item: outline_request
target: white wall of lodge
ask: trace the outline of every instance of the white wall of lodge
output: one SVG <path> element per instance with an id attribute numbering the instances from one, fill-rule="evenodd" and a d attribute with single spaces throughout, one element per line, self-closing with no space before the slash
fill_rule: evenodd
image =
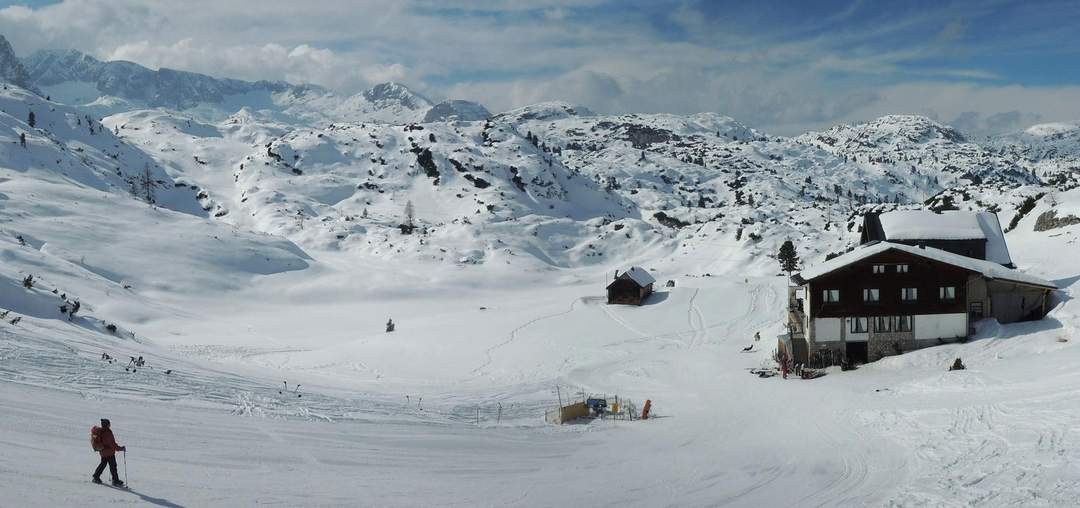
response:
<path id="1" fill-rule="evenodd" d="M 937 338 L 948 339 L 966 336 L 968 332 L 967 327 L 967 316 L 963 313 L 949 314 L 917 315 L 913 320 L 913 330 L 916 340 L 939 339 Z"/>
<path id="2" fill-rule="evenodd" d="M 840 318 L 815 318 L 815 332 L 814 341 L 837 341 L 842 340 L 842 332 L 843 320 Z"/>
<path id="3" fill-rule="evenodd" d="M 928 314 L 912 316 L 912 335 L 915 340 L 948 339 L 961 338 L 967 336 L 968 331 L 966 313 L 951 313 L 949 314 Z M 869 333 L 852 333 L 851 321 L 855 318 L 816 318 L 810 321 L 814 331 L 812 342 L 846 341 L 850 342 L 865 341 L 869 339 Z"/>

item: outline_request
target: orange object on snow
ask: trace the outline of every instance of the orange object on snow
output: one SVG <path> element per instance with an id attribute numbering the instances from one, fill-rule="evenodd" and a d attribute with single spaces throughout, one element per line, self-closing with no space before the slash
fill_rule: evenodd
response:
<path id="1" fill-rule="evenodd" d="M 648 419 L 651 407 L 651 400 L 646 400 L 644 406 L 642 414 L 641 419 L 645 420 Z"/>

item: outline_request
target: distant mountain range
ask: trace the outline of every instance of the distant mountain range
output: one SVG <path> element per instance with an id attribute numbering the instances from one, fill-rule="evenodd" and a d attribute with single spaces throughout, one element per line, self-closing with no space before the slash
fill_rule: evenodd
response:
<path id="1" fill-rule="evenodd" d="M 212 117 L 224 117 L 242 107 L 277 110 L 281 114 L 301 119 L 326 121 L 411 122 L 451 120 L 472 121 L 489 117 L 490 113 L 481 104 L 459 100 L 449 100 L 437 104 L 399 83 L 382 83 L 353 96 L 341 97 L 318 85 L 296 85 L 281 81 L 248 81 L 218 78 L 202 74 L 165 68 L 155 70 L 127 61 L 102 61 L 76 50 L 40 50 L 19 60 L 4 41 L 0 47 L 0 58 L 7 57 L 5 80 L 41 92 L 62 102 L 88 107 L 102 114 L 141 108 L 163 108 L 177 110 L 201 109 Z"/>
<path id="2" fill-rule="evenodd" d="M 242 81 L 168 69 L 152 70 L 130 62 L 103 62 L 77 51 L 39 51 L 21 60 L 0 40 L 5 80 L 71 109 L 49 122 L 63 122 L 80 133 L 76 111 L 102 120 L 112 136 L 87 138 L 101 146 L 97 171 L 118 189 L 131 182 L 151 159 L 167 188 L 197 190 L 168 205 L 251 230 L 287 237 L 301 245 L 355 251 L 364 255 L 476 263 L 523 253 L 543 264 L 562 266 L 599 263 L 634 253 L 725 252 L 765 262 L 785 238 L 802 238 L 806 257 L 842 250 L 857 236 L 858 212 L 887 207 L 970 208 L 1000 212 L 1008 224 L 1030 198 L 1080 185 L 1080 128 L 1075 124 L 1047 124 L 981 143 L 923 116 L 893 115 L 790 137 L 773 136 L 716 113 L 602 115 L 576 104 L 549 101 L 495 114 L 473 101 L 449 100 L 437 103 L 399 83 L 383 83 L 344 98 L 322 87 L 274 81 Z M 67 160 L 88 142 L 50 125 L 41 132 L 67 151 L 41 160 Z M 415 202 L 417 235 L 400 239 L 401 210 Z M 26 92 L 12 93 L 5 100 L 40 112 L 44 102 L 30 103 Z M 22 129 L 23 113 L 8 112 L 13 129 Z M 121 167 L 109 174 L 110 157 Z M 318 225 L 303 227 L 297 216 Z"/>

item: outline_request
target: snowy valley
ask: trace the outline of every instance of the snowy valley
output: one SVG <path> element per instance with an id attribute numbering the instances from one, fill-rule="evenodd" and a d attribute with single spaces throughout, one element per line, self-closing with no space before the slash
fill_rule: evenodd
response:
<path id="1" fill-rule="evenodd" d="M 983 141 L 921 116 L 895 115 L 792 137 L 775 136 L 718 113 L 600 115 L 581 105 L 552 101 L 496 113 L 475 102 L 430 99 L 392 82 L 346 98 L 316 85 L 241 81 L 96 59 L 76 51 L 40 51 L 21 59 L 0 39 L 0 281 L 0 419 L 15 460 L 0 466 L 1 504 L 58 506 L 142 503 L 164 506 L 330 505 L 353 506 L 551 506 L 574 502 L 644 506 L 942 506 L 969 505 L 1069 506 L 1079 504 L 1080 387 L 1080 310 L 1071 296 L 1080 272 L 1080 125 L 1048 124 Z M 864 212 L 896 209 L 987 210 L 998 213 L 1016 266 L 1060 286 L 1047 319 L 1007 325 L 984 320 L 973 340 L 920 350 L 811 380 L 758 378 L 748 370 L 772 366 L 777 336 L 785 332 L 788 282 L 775 257 L 784 240 L 792 240 L 805 267 L 858 245 Z M 130 447 L 130 491 L 91 488 L 88 475 L 97 459 L 86 444 L 86 431 L 101 417 L 111 418 L 119 440 Z M 645 421 L 601 420 L 569 425 L 549 425 L 544 414 L 579 393 L 616 395 L 639 406 L 650 399 L 655 417 Z M 603 294 L 613 272 L 642 265 L 664 286 L 641 307 L 606 305 Z M 147 367 L 125 369 L 128 358 L 141 356 Z M 958 356 L 969 370 L 945 371 Z"/>

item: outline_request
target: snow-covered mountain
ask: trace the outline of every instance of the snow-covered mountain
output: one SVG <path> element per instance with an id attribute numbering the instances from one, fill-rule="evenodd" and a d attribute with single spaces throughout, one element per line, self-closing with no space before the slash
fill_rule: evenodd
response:
<path id="1" fill-rule="evenodd" d="M 293 86 L 283 82 L 260 81 L 252 82 L 230 79 L 220 79 L 201 74 L 165 68 L 153 70 L 131 62 L 121 61 L 102 62 L 76 50 L 58 51 L 41 49 L 22 60 L 32 82 L 47 94 L 67 103 L 76 104 L 92 103 L 102 97 L 115 97 L 146 107 L 162 107 L 174 109 L 187 109 L 203 103 L 222 103 L 232 96 L 260 93 L 278 93 L 295 90 Z"/>
<path id="2" fill-rule="evenodd" d="M 276 82 L 244 82 L 164 69 L 155 71 L 127 62 L 102 62 L 76 51 L 40 51 L 25 59 L 30 79 L 56 100 L 85 104 L 92 113 L 112 113 L 103 124 L 145 152 L 176 181 L 198 187 L 198 207 L 212 217 L 246 229 L 284 236 L 305 245 L 385 256 L 403 254 L 450 263 L 483 262 L 497 252 L 522 254 L 540 264 L 560 267 L 613 262 L 611 256 L 667 250 L 685 253 L 723 249 L 765 265 L 784 238 L 802 238 L 809 258 L 844 249 L 857 234 L 859 209 L 866 206 L 976 207 L 1011 213 L 1042 184 L 1068 188 L 1076 179 L 1072 160 L 1055 152 L 1035 154 L 1031 137 L 985 146 L 967 140 L 960 132 L 924 117 L 895 115 L 790 138 L 770 136 L 722 115 L 598 115 L 581 106 L 557 102 L 537 104 L 493 115 L 478 103 L 450 99 L 437 105 L 400 83 L 384 83 L 347 98 L 317 87 Z M 393 241 L 411 201 L 419 229 L 402 243 Z M 558 225 L 558 238 L 543 235 L 544 226 Z M 1061 138 L 1069 130 L 1061 127 L 1043 137 Z"/>
<path id="3" fill-rule="evenodd" d="M 434 105 L 428 110 L 423 119 L 423 123 L 453 121 L 472 121 L 485 120 L 490 118 L 491 114 L 484 106 L 478 103 L 464 100 L 447 100 Z"/>
<path id="4" fill-rule="evenodd" d="M 448 100 L 437 105 L 400 83 L 381 83 L 352 96 L 342 96 L 315 85 L 296 85 L 279 81 L 248 81 L 218 78 L 196 73 L 163 68 L 155 70 L 127 61 L 102 61 L 76 50 L 38 50 L 20 61 L 9 51 L 12 63 L 8 72 L 23 73 L 8 79 L 14 83 L 38 87 L 48 96 L 66 104 L 79 105 L 100 116 L 146 108 L 162 108 L 185 112 L 202 120 L 219 122 L 241 108 L 266 111 L 279 120 L 297 124 L 326 124 L 334 122 L 394 123 L 399 124 L 454 120 L 472 121 L 486 118 L 491 115 L 482 105 L 470 101 Z"/>
<path id="5" fill-rule="evenodd" d="M 7 82 L 28 90 L 37 91 L 28 72 L 15 54 L 11 45 L 3 35 L 0 35 L 0 81 Z"/>
<path id="6" fill-rule="evenodd" d="M 1059 122 L 1034 125 L 1024 130 L 995 137 L 990 140 L 988 145 L 1001 153 L 1011 154 L 1028 159 L 1038 166 L 1042 172 L 1055 173 L 1063 167 L 1073 174 L 1080 169 L 1080 122 Z"/>
<path id="7" fill-rule="evenodd" d="M 376 85 L 360 93 L 347 98 L 334 110 L 335 117 L 343 121 L 392 123 L 401 124 L 421 121 L 426 113 L 433 105 L 431 101 L 401 84 L 392 82 L 388 82 Z"/>

